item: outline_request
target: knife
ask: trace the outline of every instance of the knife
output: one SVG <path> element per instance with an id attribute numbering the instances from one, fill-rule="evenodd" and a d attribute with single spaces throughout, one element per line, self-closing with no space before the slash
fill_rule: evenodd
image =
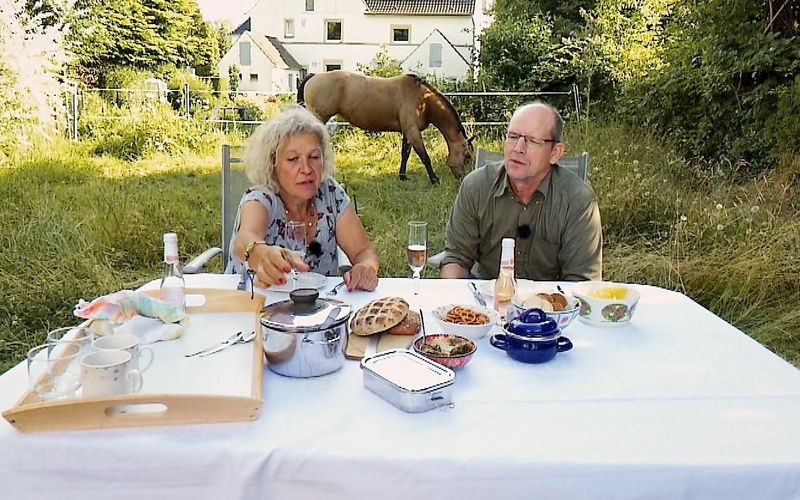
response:
<path id="1" fill-rule="evenodd" d="M 469 283 L 469 287 L 471 292 L 478 303 L 482 306 L 486 307 L 486 302 L 480 293 L 477 289 L 475 283 L 470 281 Z"/>

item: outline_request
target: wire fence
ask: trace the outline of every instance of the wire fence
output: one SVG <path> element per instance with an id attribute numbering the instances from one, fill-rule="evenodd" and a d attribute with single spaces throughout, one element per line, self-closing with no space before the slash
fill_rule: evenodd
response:
<path id="1" fill-rule="evenodd" d="M 269 92 L 249 90 L 191 90 L 188 84 L 181 89 L 154 88 L 138 89 L 116 88 L 94 88 L 80 89 L 75 85 L 66 85 L 64 92 L 65 106 L 67 110 L 69 136 L 76 141 L 79 136 L 80 120 L 129 120 L 132 114 L 156 110 L 159 105 L 168 105 L 182 117 L 188 120 L 201 120 L 221 127 L 254 126 L 265 122 L 251 104 L 244 105 L 238 100 L 244 98 L 256 103 L 267 103 L 290 102 L 292 96 L 279 97 Z M 515 105 L 509 103 L 509 99 L 557 99 L 562 101 L 562 109 L 568 105 L 568 113 L 579 125 L 583 114 L 580 90 L 576 84 L 566 91 L 468 91 L 442 92 L 464 116 L 470 117 L 462 122 L 466 128 L 505 126 L 509 122 L 505 119 L 487 119 L 486 115 L 498 110 L 514 109 Z M 331 129 L 350 126 L 348 122 L 334 120 L 327 122 Z"/>

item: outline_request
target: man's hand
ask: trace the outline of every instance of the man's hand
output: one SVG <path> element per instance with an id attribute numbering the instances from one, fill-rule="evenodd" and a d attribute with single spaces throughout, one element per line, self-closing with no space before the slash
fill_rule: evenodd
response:
<path id="1" fill-rule="evenodd" d="M 458 264 L 454 263 L 448 263 L 440 268 L 440 278 L 455 278 L 460 279 L 469 277 L 469 271 Z"/>

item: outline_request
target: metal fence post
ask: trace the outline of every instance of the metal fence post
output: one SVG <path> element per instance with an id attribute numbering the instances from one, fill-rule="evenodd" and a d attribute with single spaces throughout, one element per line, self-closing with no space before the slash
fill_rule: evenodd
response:
<path id="1" fill-rule="evenodd" d="M 184 86 L 185 106 L 185 116 L 188 120 L 190 117 L 190 103 L 189 84 L 185 82 Z"/>
<path id="2" fill-rule="evenodd" d="M 581 124 L 582 116 L 582 104 L 579 87 L 576 82 L 572 88 L 574 100 L 576 111 L 578 128 L 582 136 L 582 129 Z"/>
<path id="3" fill-rule="evenodd" d="M 78 138 L 78 92 L 77 85 L 72 85 L 71 102 L 72 114 L 71 118 L 72 134 L 72 139 L 77 142 Z"/>

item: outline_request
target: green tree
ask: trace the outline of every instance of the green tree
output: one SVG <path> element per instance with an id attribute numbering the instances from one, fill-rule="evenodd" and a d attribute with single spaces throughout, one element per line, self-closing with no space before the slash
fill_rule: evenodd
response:
<path id="1" fill-rule="evenodd" d="M 377 77 L 391 77 L 401 75 L 403 71 L 398 60 L 391 58 L 385 44 L 381 44 L 379 49 L 372 61 L 368 64 L 357 63 L 357 70 L 367 75 Z"/>
<path id="2" fill-rule="evenodd" d="M 78 72 L 90 83 L 95 82 L 107 67 L 126 66 L 141 69 L 155 69 L 164 65 L 196 68 L 199 74 L 208 75 L 213 73 L 219 57 L 218 44 L 214 29 L 204 22 L 194 0 L 77 0 L 75 9 L 68 17 L 71 30 L 69 35 L 70 47 L 75 54 Z"/>
<path id="3" fill-rule="evenodd" d="M 627 114 L 640 124 L 666 133 L 681 143 L 687 155 L 709 158 L 726 157 L 758 167 L 766 166 L 780 152 L 800 148 L 800 139 L 780 143 L 784 136 L 779 130 L 790 127 L 797 131 L 798 99 L 792 97 L 799 89 L 795 82 L 800 72 L 800 41 L 794 31 L 776 31 L 775 8 L 769 15 L 768 1 L 754 2 L 750 0 L 680 0 L 666 28 L 669 44 L 664 53 L 665 67 L 625 87 L 623 101 Z M 775 124 L 776 110 L 784 124 Z M 771 124 L 766 134 L 764 128 L 767 121 Z M 797 9 L 785 11 L 796 16 Z"/>

